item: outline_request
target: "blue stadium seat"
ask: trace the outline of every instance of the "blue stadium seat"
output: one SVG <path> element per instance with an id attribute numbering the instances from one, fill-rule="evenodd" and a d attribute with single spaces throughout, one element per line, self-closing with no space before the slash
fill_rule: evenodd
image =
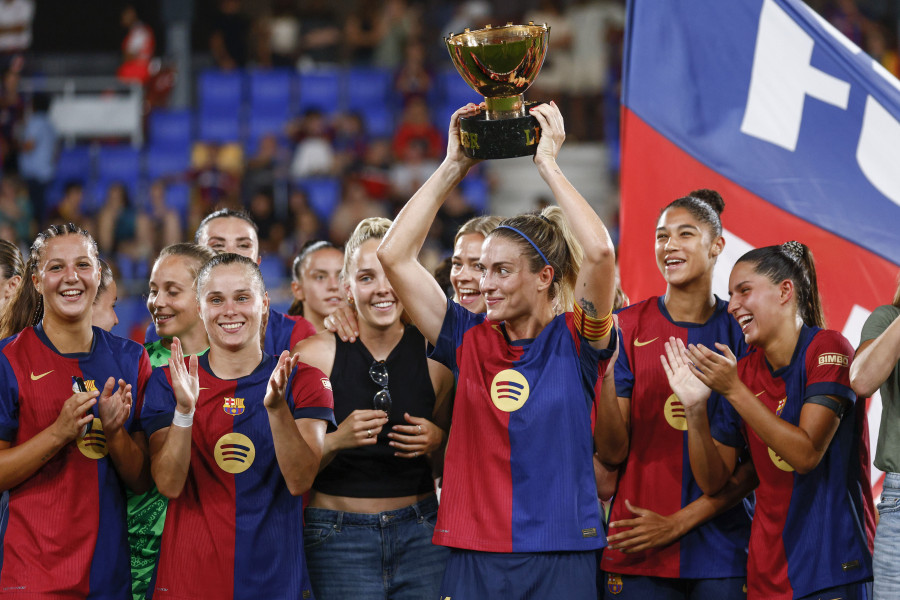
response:
<path id="1" fill-rule="evenodd" d="M 271 70 L 255 70 L 250 72 L 249 79 L 250 105 L 251 113 L 262 110 L 282 109 L 287 112 L 293 104 L 293 89 L 295 80 L 291 69 L 273 69 Z"/>
<path id="2" fill-rule="evenodd" d="M 371 138 L 393 137 L 395 130 L 395 115 L 391 106 L 387 104 L 377 106 L 373 106 L 366 110 L 360 112 L 364 120 L 366 131 Z"/>
<path id="3" fill-rule="evenodd" d="M 341 199 L 341 184 L 339 178 L 323 177 L 318 177 L 299 180 L 294 183 L 305 191 L 310 207 L 323 222 L 327 222 L 339 204 Z"/>
<path id="4" fill-rule="evenodd" d="M 337 70 L 322 69 L 315 71 L 300 73 L 299 78 L 298 114 L 301 114 L 309 109 L 317 109 L 330 116 L 339 110 L 341 102 L 341 73 Z"/>
<path id="5" fill-rule="evenodd" d="M 240 111 L 213 109 L 201 109 L 197 113 L 198 131 L 198 139 L 206 142 L 223 143 L 239 141 L 241 134 Z"/>
<path id="6" fill-rule="evenodd" d="M 446 69 L 439 73 L 437 79 L 437 84 L 443 96 L 444 103 L 455 106 L 454 110 L 470 102 L 480 103 L 485 99 L 475 92 L 461 77 L 455 69 Z"/>
<path id="7" fill-rule="evenodd" d="M 248 121 L 247 137 L 257 139 L 268 134 L 274 134 L 279 137 L 284 137 L 285 133 L 285 129 L 290 117 L 289 113 L 287 109 L 263 109 L 259 110 L 251 110 Z"/>
<path id="8" fill-rule="evenodd" d="M 199 96 L 201 109 L 240 110 L 243 99 L 244 74 L 240 71 L 228 71 L 208 70 L 201 73 L 198 79 Z"/>
<path id="9" fill-rule="evenodd" d="M 193 138 L 192 116 L 189 110 L 178 110 L 156 109 L 149 115 L 148 136 L 150 144 L 158 147 L 189 148 Z"/>
<path id="10" fill-rule="evenodd" d="M 355 68 L 348 71 L 346 77 L 346 109 L 365 112 L 374 107 L 382 107 L 392 100 L 392 75 L 390 71 L 372 68 Z"/>
<path id="11" fill-rule="evenodd" d="M 176 211 L 181 218 L 182 224 L 186 223 L 190 205 L 191 189 L 189 185 L 185 184 L 173 184 L 166 187 L 165 197 L 166 205 L 171 209 Z"/>
<path id="12" fill-rule="evenodd" d="M 190 167 L 190 146 L 178 147 L 160 146 L 152 145 L 145 151 L 145 169 L 146 177 L 151 181 L 160 178 L 177 176 L 186 172 Z"/>
<path id="13" fill-rule="evenodd" d="M 470 206 L 481 214 L 487 214 L 489 211 L 489 191 L 487 181 L 482 177 L 471 174 L 463 179 L 460 185 L 460 190 Z"/>
<path id="14" fill-rule="evenodd" d="M 120 323 L 112 329 L 112 333 L 127 338 L 130 333 L 129 329 L 136 323 L 149 322 L 150 318 L 146 303 L 146 297 L 139 295 L 122 297 L 120 292 L 120 298 L 116 305 L 115 310 Z M 131 261 L 126 261 L 125 267 L 131 272 L 134 271 Z M 122 276 L 126 275 L 123 271 Z M 120 259 L 117 263 L 122 262 Z"/>
<path id="15" fill-rule="evenodd" d="M 60 152 L 56 164 L 55 179 L 63 184 L 69 181 L 76 180 L 84 183 L 92 176 L 92 170 L 90 150 L 89 146 L 75 146 L 70 148 L 63 148 Z"/>
<path id="16" fill-rule="evenodd" d="M 141 158 L 140 151 L 129 146 L 100 147 L 97 158 L 97 176 L 99 180 L 114 181 L 122 181 L 128 184 L 136 183 L 140 179 L 141 169 Z"/>
<path id="17" fill-rule="evenodd" d="M 276 255 L 265 254 L 261 258 L 259 266 L 266 287 L 270 289 L 281 285 L 284 281 L 287 275 L 285 266 L 281 259 Z"/>

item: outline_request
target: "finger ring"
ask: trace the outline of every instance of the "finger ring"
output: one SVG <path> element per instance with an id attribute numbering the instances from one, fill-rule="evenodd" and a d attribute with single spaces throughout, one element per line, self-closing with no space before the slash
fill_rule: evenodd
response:
<path id="1" fill-rule="evenodd" d="M 421 425 L 417 425 L 419 435 L 420 433 L 421 435 L 422 431 Z"/>
<path id="2" fill-rule="evenodd" d="M 416 457 L 420 454 L 419 453 L 418 451 L 414 451 L 414 457 Z"/>
<path id="3" fill-rule="evenodd" d="M 367 432 L 367 438 L 371 438 L 372 437 L 372 433 L 371 429 L 368 429 Z"/>

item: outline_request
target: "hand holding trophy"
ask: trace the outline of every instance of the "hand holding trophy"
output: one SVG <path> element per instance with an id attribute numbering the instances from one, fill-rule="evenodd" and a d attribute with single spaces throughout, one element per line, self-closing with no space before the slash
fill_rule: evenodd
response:
<path id="1" fill-rule="evenodd" d="M 466 83 L 485 98 L 486 109 L 477 115 L 460 118 L 460 142 L 466 155 L 478 159 L 495 159 L 534 155 L 540 136 L 540 127 L 536 119 L 528 114 L 528 109 L 537 103 L 526 103 L 523 94 L 533 82 L 541 68 L 548 48 L 550 27 L 546 25 L 515 25 L 508 23 L 504 26 L 494 28 L 488 25 L 483 29 L 450 35 L 444 39 L 454 64 Z"/>

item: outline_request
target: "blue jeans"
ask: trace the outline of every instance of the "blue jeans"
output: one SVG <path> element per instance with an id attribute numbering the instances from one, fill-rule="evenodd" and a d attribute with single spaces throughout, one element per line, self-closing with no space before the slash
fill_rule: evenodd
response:
<path id="1" fill-rule="evenodd" d="M 438 507 L 436 498 L 432 497 L 404 508 L 375 514 L 352 513 L 307 507 L 305 514 L 304 541 L 309 574 L 316 600 L 406 600 L 437 599 L 449 549 L 431 544 Z"/>
<path id="2" fill-rule="evenodd" d="M 881 500 L 877 507 L 880 517 L 876 531 L 873 561 L 874 583 L 874 599 L 879 600 L 891 600 L 900 598 L 900 473 L 886 473 Z"/>

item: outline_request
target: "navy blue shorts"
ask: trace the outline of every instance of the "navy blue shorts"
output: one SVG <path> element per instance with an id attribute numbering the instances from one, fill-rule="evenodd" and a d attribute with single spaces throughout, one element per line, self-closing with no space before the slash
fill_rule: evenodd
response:
<path id="1" fill-rule="evenodd" d="M 524 600 L 534 598 L 564 598 L 568 600 L 597 600 L 596 572 L 597 566 L 595 551 L 573 552 L 522 553 L 494 553 L 452 549 L 446 568 L 441 586 L 440 598 Z"/>
<path id="2" fill-rule="evenodd" d="M 644 576 L 621 575 L 610 573 L 602 573 L 602 597 L 606 600 L 696 600 L 707 599 L 728 600 L 746 600 L 746 577 L 703 579 L 679 579 Z"/>

